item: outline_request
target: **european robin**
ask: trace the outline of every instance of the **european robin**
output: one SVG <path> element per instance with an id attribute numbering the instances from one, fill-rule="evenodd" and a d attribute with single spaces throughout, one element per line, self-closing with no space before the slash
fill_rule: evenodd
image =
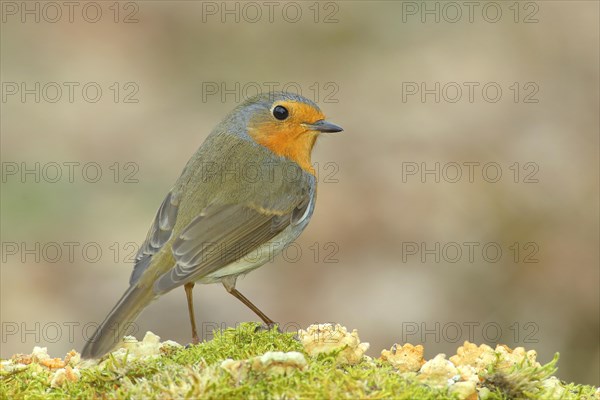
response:
<path id="1" fill-rule="evenodd" d="M 82 350 L 83 358 L 99 358 L 114 348 L 129 326 L 150 302 L 176 287 L 183 286 L 185 290 L 194 343 L 198 342 L 193 307 L 192 292 L 195 282 L 206 284 L 221 282 L 227 291 L 245 304 L 269 326 L 274 322 L 236 289 L 236 278 L 260 267 L 300 235 L 310 221 L 315 205 L 317 179 L 311 163 L 311 153 L 317 138 L 322 132 L 341 132 L 342 128 L 328 121 L 315 103 L 299 95 L 282 92 L 255 95 L 237 107 L 217 125 L 186 165 L 177 181 L 160 206 L 146 238 L 136 257 L 129 287 Z"/>

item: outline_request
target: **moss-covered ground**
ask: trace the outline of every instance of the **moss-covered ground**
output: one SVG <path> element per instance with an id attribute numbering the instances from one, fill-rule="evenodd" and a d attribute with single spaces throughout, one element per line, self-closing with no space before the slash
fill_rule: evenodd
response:
<path id="1" fill-rule="evenodd" d="M 56 371 L 32 361 L 17 368 L 8 368 L 9 360 L 3 360 L 3 366 L 0 370 L 0 398 L 5 399 L 124 398 L 148 398 L 169 399 L 173 398 L 202 399 L 231 398 L 250 399 L 254 398 L 303 399 L 342 398 L 359 399 L 442 399 L 461 398 L 461 394 L 436 385 L 430 385 L 415 372 L 401 373 L 386 361 L 364 357 L 354 365 L 340 362 L 337 351 L 316 356 L 307 354 L 305 347 L 294 335 L 257 329 L 257 324 L 247 323 L 235 328 L 215 333 L 214 339 L 189 347 L 163 346 L 158 354 L 152 357 L 138 358 L 111 355 L 101 363 L 88 366 L 78 360 L 76 377 L 70 369 L 66 379 L 56 382 Z M 553 377 L 558 356 L 545 366 L 517 365 L 509 371 L 498 372 L 492 365 L 480 374 L 476 392 L 463 398 L 475 399 L 479 398 L 494 399 L 529 398 L 599 399 L 598 389 L 591 386 L 567 384 Z M 249 360 L 269 352 L 298 352 L 305 356 L 306 364 L 301 367 L 292 366 L 272 374 L 269 369 L 252 368 L 246 365 L 237 369 L 246 373 L 235 374 L 236 369 L 223 368 L 223 360 Z"/>

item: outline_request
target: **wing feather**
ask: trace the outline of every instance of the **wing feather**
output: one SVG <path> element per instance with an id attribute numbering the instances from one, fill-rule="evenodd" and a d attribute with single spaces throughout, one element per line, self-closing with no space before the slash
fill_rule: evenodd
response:
<path id="1" fill-rule="evenodd" d="M 276 236 L 291 224 L 295 209 L 288 213 L 282 215 L 280 212 L 254 208 L 246 205 L 231 204 L 218 206 L 209 206 L 187 226 L 173 242 L 172 249 L 176 265 L 156 281 L 154 288 L 156 294 L 162 293 L 188 282 L 197 280 L 247 255 Z M 303 198 L 301 203 L 309 203 Z"/>
<path id="2" fill-rule="evenodd" d="M 152 260 L 153 255 L 157 253 L 170 239 L 176 222 L 178 211 L 178 200 L 171 191 L 166 196 L 158 210 L 153 223 L 144 242 L 141 246 L 136 256 L 133 270 L 130 279 L 130 285 L 136 283 L 142 274 L 148 267 Z"/>

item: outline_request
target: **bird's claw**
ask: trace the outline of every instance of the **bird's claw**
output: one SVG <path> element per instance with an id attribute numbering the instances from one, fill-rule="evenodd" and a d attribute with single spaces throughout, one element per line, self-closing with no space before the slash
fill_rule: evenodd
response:
<path id="1" fill-rule="evenodd" d="M 255 328 L 255 332 L 267 331 L 271 331 L 272 329 L 276 328 L 278 333 L 283 333 L 283 332 L 279 326 L 279 324 L 275 322 L 272 322 L 268 323 L 262 323 Z"/>

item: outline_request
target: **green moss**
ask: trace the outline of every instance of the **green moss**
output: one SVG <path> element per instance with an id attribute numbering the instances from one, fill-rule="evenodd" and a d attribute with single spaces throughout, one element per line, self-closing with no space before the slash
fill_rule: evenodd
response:
<path id="1" fill-rule="evenodd" d="M 446 389 L 434 389 L 416 380 L 416 374 L 399 374 L 389 364 L 365 357 L 358 365 L 342 365 L 336 362 L 335 353 L 312 358 L 308 356 L 293 334 L 256 330 L 257 324 L 247 323 L 236 328 L 215 333 L 214 339 L 188 348 L 166 347 L 160 357 L 148 360 L 126 360 L 111 356 L 104 364 L 81 369 L 80 379 L 75 382 L 68 381 L 56 388 L 50 388 L 51 371 L 33 362 L 21 371 L 0 371 L 0 399 L 72 398 L 309 398 L 432 399 L 452 399 Z M 566 398 L 594 398 L 595 387 L 560 383 L 554 378 L 549 378 L 555 370 L 557 356 L 551 363 L 540 368 L 522 365 L 507 373 L 500 373 L 490 368 L 482 377 L 482 390 L 479 394 L 489 399 L 528 398 L 557 398 L 557 393 Z M 244 360 L 261 355 L 268 351 L 295 352 L 304 353 L 309 366 L 303 370 L 298 370 L 286 375 L 275 375 L 250 370 L 244 380 L 238 380 L 220 366 L 224 359 Z"/>
<path id="2" fill-rule="evenodd" d="M 557 370 L 556 366 L 560 355 L 556 353 L 552 361 L 547 364 L 540 367 L 531 366 L 524 362 L 520 365 L 516 365 L 513 369 L 507 372 L 490 369 L 482 376 L 483 380 L 482 386 L 488 389 L 493 396 L 488 398 L 517 399 L 525 398 L 530 399 L 593 399 L 598 398 L 596 393 L 597 389 L 591 386 L 568 384 L 560 381 L 552 376 Z"/>

